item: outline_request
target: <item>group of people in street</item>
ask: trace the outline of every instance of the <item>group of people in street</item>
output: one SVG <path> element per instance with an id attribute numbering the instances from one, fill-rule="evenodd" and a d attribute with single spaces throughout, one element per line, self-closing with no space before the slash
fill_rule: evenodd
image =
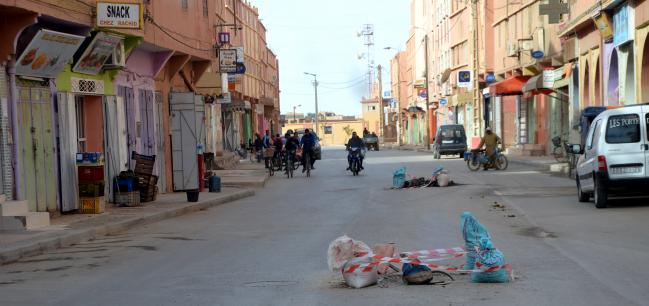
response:
<path id="1" fill-rule="evenodd" d="M 303 165 L 306 164 L 306 156 L 310 156 L 310 169 L 314 169 L 315 160 L 314 149 L 316 142 L 316 137 L 309 129 L 305 129 L 304 135 L 300 138 L 297 132 L 290 130 L 283 137 L 279 134 L 273 135 L 266 129 L 264 137 L 256 133 L 254 142 L 250 138 L 248 145 L 252 154 L 255 154 L 258 163 L 264 160 L 266 168 L 271 167 L 273 159 L 281 159 L 282 153 L 285 153 L 285 160 L 290 158 L 296 162 L 298 153 L 301 150 L 301 161 Z M 273 149 L 273 157 L 263 157 L 263 152 L 269 149 Z M 303 167 L 303 173 L 307 169 Z"/>
<path id="2" fill-rule="evenodd" d="M 289 158 L 297 162 L 298 158 L 298 151 L 302 152 L 300 159 L 302 165 L 306 164 L 306 159 L 307 153 L 310 158 L 310 164 L 312 171 L 316 160 L 314 150 L 317 140 L 315 135 L 309 129 L 305 129 L 304 134 L 301 139 L 296 131 L 289 130 L 283 137 L 279 134 L 271 135 L 269 130 L 266 130 L 264 137 L 256 133 L 255 140 L 249 139 L 248 146 L 251 153 L 256 155 L 256 159 L 259 164 L 263 159 L 267 168 L 273 165 L 270 157 L 264 158 L 263 155 L 264 150 L 272 148 L 274 151 L 272 159 L 281 159 L 284 152 L 284 162 Z M 482 138 L 477 150 L 485 147 L 486 154 L 489 158 L 489 163 L 484 165 L 484 170 L 494 167 L 496 152 L 498 145 L 502 143 L 500 137 L 493 132 L 491 128 L 487 128 L 485 134 Z M 346 149 L 355 148 L 365 149 L 365 144 L 363 138 L 359 137 L 354 130 L 351 137 L 346 144 Z M 360 167 L 363 171 L 363 166 L 364 154 L 360 154 Z M 348 166 L 346 170 L 350 170 L 352 161 L 350 155 L 348 155 Z M 367 129 L 363 129 L 363 136 L 371 135 Z M 304 166 L 303 172 L 307 170 Z"/>

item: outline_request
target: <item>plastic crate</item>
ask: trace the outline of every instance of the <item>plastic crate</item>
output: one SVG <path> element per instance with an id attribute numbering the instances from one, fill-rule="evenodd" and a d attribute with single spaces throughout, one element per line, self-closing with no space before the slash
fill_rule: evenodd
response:
<path id="1" fill-rule="evenodd" d="M 127 192 L 115 193 L 115 204 L 121 206 L 134 207 L 139 206 L 141 205 L 140 196 L 140 192 L 138 191 L 133 191 L 131 192 Z"/>
<path id="2" fill-rule="evenodd" d="M 99 182 L 95 183 L 79 183 L 79 196 L 82 197 L 99 197 L 104 196 L 105 186 L 104 182 Z"/>
<path id="3" fill-rule="evenodd" d="M 99 214 L 105 212 L 105 204 L 104 197 L 80 197 L 80 205 L 79 212 L 83 214 Z"/>
<path id="4" fill-rule="evenodd" d="M 144 203 L 145 202 L 151 202 L 156 200 L 158 191 L 158 187 L 156 186 L 151 186 L 143 190 L 142 188 L 140 191 L 140 201 Z"/>
<path id="5" fill-rule="evenodd" d="M 103 182 L 104 180 L 104 166 L 78 166 L 78 177 L 80 183 Z"/>

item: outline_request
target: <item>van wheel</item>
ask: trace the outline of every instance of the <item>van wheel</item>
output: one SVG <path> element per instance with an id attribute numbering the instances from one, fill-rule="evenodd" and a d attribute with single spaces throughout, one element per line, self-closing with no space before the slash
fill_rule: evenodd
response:
<path id="1" fill-rule="evenodd" d="M 595 207 L 599 209 L 606 208 L 607 208 L 608 192 L 605 187 L 601 183 L 599 179 L 595 179 L 594 197 Z"/>
<path id="2" fill-rule="evenodd" d="M 578 188 L 577 193 L 579 202 L 587 202 L 590 200 L 590 196 L 588 193 L 584 193 L 582 190 L 579 178 L 578 177 L 576 178 L 577 190 Z"/>

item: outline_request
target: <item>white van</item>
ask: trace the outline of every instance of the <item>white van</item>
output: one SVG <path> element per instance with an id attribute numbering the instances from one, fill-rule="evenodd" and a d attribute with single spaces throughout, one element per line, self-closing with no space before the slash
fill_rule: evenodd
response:
<path id="1" fill-rule="evenodd" d="M 571 149 L 572 153 L 581 154 L 577 162 L 576 182 L 579 202 L 589 201 L 592 195 L 597 208 L 606 208 L 609 194 L 629 194 L 636 193 L 649 194 L 649 104 L 643 104 L 613 109 L 602 112 L 594 120 L 589 130 L 585 145 L 572 145 Z"/>

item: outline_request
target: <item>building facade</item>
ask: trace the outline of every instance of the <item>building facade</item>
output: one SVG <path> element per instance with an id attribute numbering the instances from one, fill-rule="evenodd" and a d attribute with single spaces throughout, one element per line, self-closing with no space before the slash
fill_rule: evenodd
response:
<path id="1" fill-rule="evenodd" d="M 1 190 L 7 199 L 27 200 L 30 211 L 54 214 L 78 210 L 76 154 L 80 152 L 100 152 L 104 154 L 107 201 L 112 200 L 113 189 L 110 183 L 120 172 L 134 167 L 131 153 L 157 157 L 153 172 L 158 178 L 157 187 L 160 192 L 174 192 L 171 109 L 176 93 L 193 93 L 202 102 L 197 115 L 205 124 L 205 132 L 198 136 L 199 154 L 209 153 L 218 155 L 238 147 L 240 140 L 256 131 L 269 129 L 278 130 L 279 115 L 278 60 L 265 41 L 266 30 L 259 19 L 257 9 L 243 0 L 220 0 L 146 1 L 130 3 L 112 3 L 92 0 L 67 2 L 43 0 L 39 1 L 0 1 L 0 13 L 5 31 L 0 34 L 0 114 L 0 140 Z M 247 68 L 239 74 L 226 74 L 219 71 L 218 49 L 241 47 L 244 53 L 239 60 Z M 101 12 L 111 5 L 128 5 L 132 15 L 124 16 L 125 20 L 105 19 Z M 232 130 L 243 131 L 234 142 L 226 136 Z M 217 38 L 220 33 L 229 33 L 230 42 L 220 42 Z M 232 123 L 232 113 L 239 113 L 235 128 Z"/>

